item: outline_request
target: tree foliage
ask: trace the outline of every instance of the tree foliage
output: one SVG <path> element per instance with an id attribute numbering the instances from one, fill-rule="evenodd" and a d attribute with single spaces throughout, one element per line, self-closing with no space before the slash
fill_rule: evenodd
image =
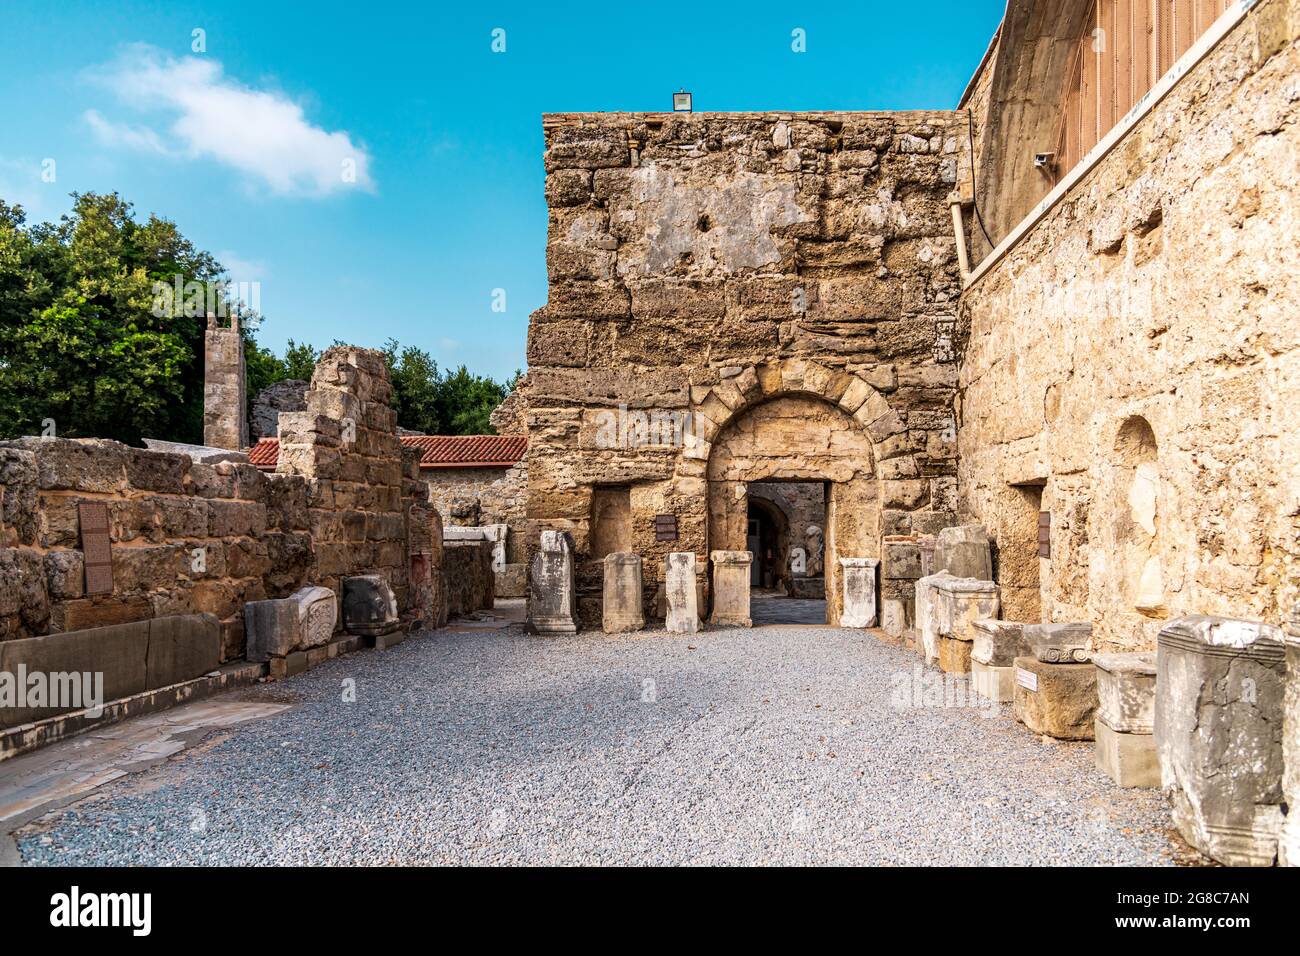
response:
<path id="1" fill-rule="evenodd" d="M 153 216 L 139 223 L 131 205 L 115 194 L 73 194 L 73 209 L 57 223 L 28 225 L 23 209 L 0 200 L 0 438 L 52 432 L 65 437 L 103 437 L 136 444 L 144 437 L 195 443 L 202 442 L 204 334 L 207 310 L 170 294 L 192 282 L 206 290 L 209 307 L 214 287 L 223 313 L 232 305 L 221 285 L 226 270 L 208 253 L 197 249 L 170 221 Z M 463 434 L 490 432 L 488 417 L 513 386 L 518 374 L 505 384 L 469 372 L 464 366 L 445 374 L 426 350 L 389 340 L 383 348 L 393 381 L 399 425 L 419 432 Z M 320 353 L 311 345 L 290 340 L 282 357 L 257 344 L 252 333 L 262 317 L 243 313 L 249 402 L 265 386 L 287 379 L 309 380 Z M 160 289 L 168 293 L 166 307 L 159 305 Z"/>

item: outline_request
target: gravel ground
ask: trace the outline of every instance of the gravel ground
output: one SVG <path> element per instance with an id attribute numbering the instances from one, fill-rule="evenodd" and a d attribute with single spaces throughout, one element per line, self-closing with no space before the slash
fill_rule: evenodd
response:
<path id="1" fill-rule="evenodd" d="M 392 650 L 337 659 L 289 681 L 242 692 L 258 699 L 297 699 L 299 707 L 246 725 L 119 782 L 14 834 L 28 864 L 622 863 L 687 864 L 1012 864 L 1128 865 L 1173 862 L 1167 810 L 1158 792 L 1119 790 L 1093 766 L 1091 744 L 1046 744 L 1015 723 L 1005 708 L 995 717 L 984 707 L 918 707 L 896 698 L 916 678 L 917 657 L 877 635 L 819 627 L 755 628 L 678 636 L 655 632 L 540 640 L 513 626 L 505 630 L 419 635 Z M 342 702 L 344 682 L 355 681 L 356 702 Z"/>

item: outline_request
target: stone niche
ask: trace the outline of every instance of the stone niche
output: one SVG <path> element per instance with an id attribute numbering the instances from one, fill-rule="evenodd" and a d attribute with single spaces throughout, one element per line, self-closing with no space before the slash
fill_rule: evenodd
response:
<path id="1" fill-rule="evenodd" d="M 791 533 L 791 547 L 804 547 L 807 576 L 824 567 L 829 620 L 838 624 L 844 593 L 840 557 L 880 558 L 884 534 L 930 533 L 953 522 L 955 509 L 955 313 L 960 287 L 948 199 L 967 163 L 965 115 L 951 112 L 847 113 L 558 114 L 545 116 L 548 302 L 529 318 L 528 372 L 517 389 L 529 436 L 527 541 L 534 552 L 541 529 L 571 534 L 581 626 L 599 628 L 604 554 L 627 551 L 643 556 L 644 593 L 655 596 L 668 553 L 691 551 L 702 569 L 710 552 L 745 550 L 750 484 L 813 483 L 829 488 L 814 548 Z M 673 535 L 662 534 L 664 516 L 675 518 Z"/>

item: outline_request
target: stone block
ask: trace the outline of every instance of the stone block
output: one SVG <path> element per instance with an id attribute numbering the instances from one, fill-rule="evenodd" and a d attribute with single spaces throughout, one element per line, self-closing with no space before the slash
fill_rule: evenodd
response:
<path id="1" fill-rule="evenodd" d="M 694 552 L 672 552 L 665 557 L 664 583 L 665 616 L 666 630 L 671 633 L 696 633 L 700 628 L 699 607 L 699 589 L 696 570 L 696 557 Z"/>
<path id="2" fill-rule="evenodd" d="M 400 626 L 396 596 L 389 582 L 380 574 L 365 574 L 342 577 L 344 629 L 353 634 L 372 636 L 390 633 Z"/>
<path id="3" fill-rule="evenodd" d="M 533 559 L 529 581 L 528 613 L 530 630 L 537 634 L 572 634 L 576 632 L 576 592 L 573 561 L 573 540 L 567 531 L 543 530 L 540 534 L 540 549 Z"/>
<path id="4" fill-rule="evenodd" d="M 205 614 L 158 617 L 150 620 L 149 641 L 146 659 L 146 677 L 147 689 L 155 689 L 195 678 L 216 670 L 220 666 L 222 653 L 222 640 L 220 624 L 216 616 Z"/>
<path id="5" fill-rule="evenodd" d="M 937 589 L 940 584 L 956 578 L 944 570 L 936 574 L 919 579 L 915 584 L 916 643 L 918 652 L 931 662 L 938 661 L 938 626 Z"/>
<path id="6" fill-rule="evenodd" d="M 614 552 L 605 556 L 603 563 L 603 587 L 602 628 L 605 633 L 623 633 L 641 630 L 645 624 L 642 600 L 642 560 L 639 554 L 628 552 Z"/>
<path id="7" fill-rule="evenodd" d="M 1013 666 L 998 666 L 976 660 L 973 649 L 970 666 L 972 688 L 979 694 L 987 699 L 1002 703 L 1013 702 L 1015 679 Z"/>
<path id="8" fill-rule="evenodd" d="M 1189 844 L 1224 865 L 1271 865 L 1276 857 L 1282 817 L 1282 713 L 1286 661 L 1283 632 L 1270 625 L 1218 617 L 1190 616 L 1171 621 L 1159 632 L 1154 726 L 1163 788 L 1169 796 L 1175 824 Z"/>
<path id="9" fill-rule="evenodd" d="M 973 621 L 994 618 L 1000 613 L 1000 600 L 998 586 L 991 581 L 949 577 L 936 582 L 933 600 L 935 624 L 940 636 L 945 636 L 967 643 L 972 643 L 974 639 Z"/>
<path id="10" fill-rule="evenodd" d="M 883 597 L 881 604 L 881 627 L 888 636 L 895 638 L 902 638 L 910 626 L 912 618 L 912 602 L 905 599 L 894 597 Z"/>
<path id="11" fill-rule="evenodd" d="M 711 552 L 710 558 L 713 568 L 713 583 L 711 623 L 718 626 L 751 627 L 750 604 L 750 573 L 752 554 L 747 551 L 719 551 Z"/>
<path id="12" fill-rule="evenodd" d="M 971 621 L 973 636 L 972 661 L 997 668 L 1010 668 L 1020 652 L 1024 625 L 1018 622 L 986 619 Z"/>
<path id="13" fill-rule="evenodd" d="M 1279 864 L 1286 866 L 1300 866 L 1300 604 L 1294 608 L 1287 626 L 1285 640 L 1286 684 L 1284 695 L 1283 738 L 1283 797 L 1289 809 L 1279 840 Z"/>
<path id="14" fill-rule="evenodd" d="M 843 608 L 840 619 L 840 626 L 851 628 L 868 628 L 877 626 L 876 578 L 880 560 L 872 558 L 840 558 L 843 583 Z"/>
<path id="15" fill-rule="evenodd" d="M 1044 663 L 1086 663 L 1092 658 L 1087 646 L 1091 637 L 1091 623 L 1051 623 L 1027 625 L 1023 628 L 1020 653 L 1025 656 L 1031 656 Z"/>
<path id="16" fill-rule="evenodd" d="M 1094 723 L 1095 743 L 1095 757 L 1098 768 L 1108 775 L 1118 786 L 1128 788 L 1158 788 L 1160 784 L 1160 771 L 1154 736 L 1150 734 L 1122 732 L 1111 727 L 1099 713 Z"/>
<path id="17" fill-rule="evenodd" d="M 944 673 L 965 674 L 971 671 L 971 654 L 972 642 L 941 634 L 938 640 L 938 665 Z"/>
<path id="18" fill-rule="evenodd" d="M 1096 668 L 1090 664 L 1048 663 L 1023 655 L 1014 660 L 1015 679 L 1013 699 L 1015 718 L 1035 733 L 1066 740 L 1092 740 L 1097 706 Z"/>
<path id="19" fill-rule="evenodd" d="M 1156 678 L 1156 652 L 1140 652 L 1136 653 L 1115 653 L 1099 655 L 1092 660 L 1098 671 L 1099 718 L 1104 720 L 1110 728 L 1120 733 L 1149 735 L 1153 733 Z"/>
<path id="20" fill-rule="evenodd" d="M 986 529 L 980 525 L 965 525 L 941 529 L 937 534 L 933 559 L 933 571 L 946 571 L 957 577 L 993 580 L 990 540 Z"/>

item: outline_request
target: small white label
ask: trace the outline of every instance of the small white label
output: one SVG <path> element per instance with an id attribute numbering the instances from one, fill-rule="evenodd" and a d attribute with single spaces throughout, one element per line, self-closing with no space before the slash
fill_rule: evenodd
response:
<path id="1" fill-rule="evenodd" d="M 1018 685 L 1036 693 L 1038 689 L 1038 678 L 1037 674 L 1020 668 L 1016 668 L 1016 681 Z"/>

